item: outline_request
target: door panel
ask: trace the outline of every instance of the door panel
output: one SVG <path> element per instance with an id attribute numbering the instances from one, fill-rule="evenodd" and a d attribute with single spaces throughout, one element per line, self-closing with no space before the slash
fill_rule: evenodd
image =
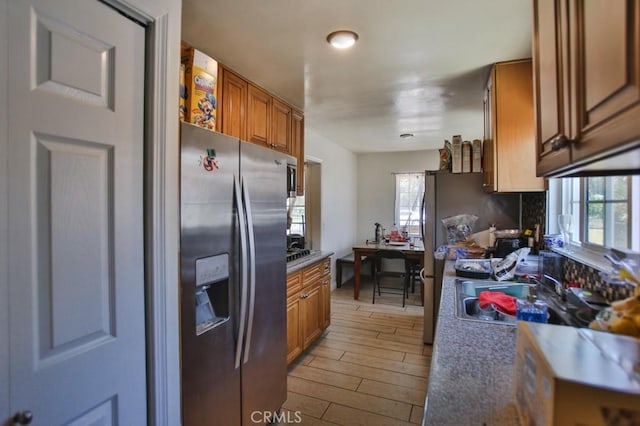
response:
<path id="1" fill-rule="evenodd" d="M 32 410 L 35 424 L 146 424 L 146 405 L 143 220 L 144 29 L 101 3 L 66 0 L 44 1 L 10 2 L 10 61 L 9 197 L 10 259 L 9 280 L 11 363 L 10 405 L 12 410 Z"/>
<path id="2" fill-rule="evenodd" d="M 238 286 L 241 278 L 239 258 L 240 248 L 238 216 L 238 207 L 234 200 L 235 178 L 239 178 L 238 140 L 188 123 L 181 123 L 181 181 L 180 290 L 182 385 L 182 421 L 185 426 L 203 425 L 212 422 L 218 424 L 240 424 L 240 368 L 235 367 L 236 344 L 239 324 L 238 301 L 240 297 Z M 229 319 L 203 332 L 196 329 L 196 319 L 199 311 L 196 307 L 196 284 L 209 284 L 206 275 L 198 274 L 196 270 L 199 260 L 214 256 L 227 266 L 228 278 L 214 281 L 206 291 L 216 316 L 224 317 L 228 315 Z M 219 168 L 206 168 L 203 160 L 212 149 Z"/>
<path id="3" fill-rule="evenodd" d="M 289 154 L 292 154 L 291 143 L 291 129 L 292 110 L 288 105 L 276 99 L 273 99 L 272 120 L 272 143 L 274 144 L 273 148 Z"/>
<path id="4" fill-rule="evenodd" d="M 271 96 L 262 90 L 250 84 L 248 85 L 248 98 L 247 121 L 248 125 L 247 134 L 247 141 L 255 143 L 265 146 L 271 146 L 271 120 L 272 100 Z"/>
<path id="5" fill-rule="evenodd" d="M 569 124 L 569 108 L 568 83 L 566 79 L 568 64 L 568 35 L 565 27 L 557 24 L 566 13 L 564 0 L 534 0 L 534 43 L 533 62 L 534 70 L 533 74 L 534 100 L 536 124 L 537 175 L 553 170 L 570 163 L 570 147 L 552 150 L 552 142 L 561 135 L 569 137 L 570 133 Z"/>
<path id="6" fill-rule="evenodd" d="M 573 147 L 573 160 L 578 161 L 611 147 L 615 147 L 634 140 L 640 132 L 640 123 L 636 118 L 640 110 L 640 22 L 640 6 L 637 1 L 619 0 L 573 0 L 570 20 L 574 33 L 572 46 L 576 47 L 572 55 L 575 86 L 574 103 L 576 107 L 576 134 L 571 138 L 579 140 Z"/>
<path id="7" fill-rule="evenodd" d="M 319 281 L 314 284 L 312 284 L 310 288 L 303 290 L 304 297 L 301 301 L 301 307 L 303 342 L 303 348 L 306 349 L 309 345 L 315 341 L 318 336 L 322 333 L 322 315 L 323 307 L 320 290 L 320 283 Z"/>
<path id="8" fill-rule="evenodd" d="M 287 307 L 287 363 L 292 362 L 302 351 L 302 347 L 300 323 L 300 302 L 299 297 L 297 294 L 292 301 L 288 302 Z"/>
<path id="9" fill-rule="evenodd" d="M 246 112 L 248 83 L 237 75 L 226 69 L 223 69 L 223 77 L 222 122 L 222 133 L 232 136 L 238 137 L 239 139 L 246 140 Z"/>
<path id="10" fill-rule="evenodd" d="M 35 133 L 36 145 L 36 183 L 37 199 L 45 201 L 38 207 L 37 233 L 39 240 L 37 258 L 43 260 L 39 265 L 37 314 L 40 319 L 38 328 L 39 362 L 45 362 L 54 356 L 59 361 L 100 342 L 115 337 L 114 284 L 114 257 L 110 247 L 113 217 L 113 210 L 109 195 L 114 185 L 112 146 L 94 144 L 76 140 Z"/>
<path id="11" fill-rule="evenodd" d="M 286 239 L 286 155 L 248 143 L 241 143 L 241 175 L 250 199 L 250 205 L 255 241 L 255 305 L 247 360 L 242 366 L 242 424 L 252 424 L 251 415 L 252 411 L 277 411 L 286 399 L 286 355 L 287 351 L 286 306 L 286 265 L 285 261 Z"/>

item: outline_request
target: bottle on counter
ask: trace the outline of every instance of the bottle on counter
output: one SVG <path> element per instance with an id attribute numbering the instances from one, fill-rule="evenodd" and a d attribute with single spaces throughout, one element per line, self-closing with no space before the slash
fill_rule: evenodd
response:
<path id="1" fill-rule="evenodd" d="M 397 241 L 399 238 L 399 234 L 398 229 L 395 223 L 394 223 L 390 233 L 389 235 L 389 239 L 392 241 Z"/>
<path id="2" fill-rule="evenodd" d="M 516 301 L 516 316 L 517 320 L 542 323 L 547 323 L 548 313 L 548 305 L 543 301 L 537 300 L 535 295 L 533 293 L 532 288 L 526 300 L 518 299 Z"/>
<path id="3" fill-rule="evenodd" d="M 495 245 L 495 234 L 496 228 L 495 224 L 491 224 L 488 230 L 489 232 L 489 247 L 494 247 Z"/>

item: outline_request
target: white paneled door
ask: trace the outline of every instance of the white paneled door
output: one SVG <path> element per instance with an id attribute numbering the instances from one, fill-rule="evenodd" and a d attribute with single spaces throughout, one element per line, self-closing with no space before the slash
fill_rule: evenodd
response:
<path id="1" fill-rule="evenodd" d="M 9 2 L 9 235 L 10 405 L 18 423 L 26 423 L 29 411 L 34 425 L 146 425 L 146 393 L 143 216 L 143 157 L 145 29 L 97 0 L 22 0 Z"/>

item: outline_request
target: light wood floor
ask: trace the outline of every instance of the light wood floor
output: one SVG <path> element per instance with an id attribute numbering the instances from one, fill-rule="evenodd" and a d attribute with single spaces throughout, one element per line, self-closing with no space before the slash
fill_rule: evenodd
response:
<path id="1" fill-rule="evenodd" d="M 431 347 L 422 343 L 423 312 L 419 302 L 419 288 L 403 309 L 400 295 L 384 295 L 372 305 L 371 281 L 363 279 L 359 301 L 353 300 L 353 283 L 348 282 L 332 293 L 332 307 L 331 325 L 320 339 L 303 353 L 289 368 L 288 381 L 288 398 L 283 407 L 292 420 L 297 411 L 304 425 L 400 425 L 421 424 L 431 359 Z"/>

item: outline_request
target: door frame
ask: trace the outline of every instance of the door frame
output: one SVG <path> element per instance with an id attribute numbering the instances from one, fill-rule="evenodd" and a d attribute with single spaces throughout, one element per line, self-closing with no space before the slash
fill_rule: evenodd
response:
<path id="1" fill-rule="evenodd" d="M 180 389 L 178 266 L 179 238 L 179 189 L 178 90 L 179 53 L 182 0 L 99 0 L 142 24 L 145 28 L 145 83 L 144 166 L 145 280 L 147 384 L 148 424 L 170 426 L 181 424 Z M 8 242 L 8 172 L 7 161 L 9 113 L 8 93 L 8 9 L 10 0 L 0 0 L 0 105 L 6 106 L 0 117 L 0 162 L 0 200 L 0 384 L 0 423 L 11 416 L 9 401 L 9 316 L 8 293 L 9 287 Z"/>
<path id="2" fill-rule="evenodd" d="M 5 107 L 0 109 L 0 250 L 0 390 L 0 424 L 9 417 L 9 378 L 10 374 L 9 353 L 9 305 L 8 298 L 9 294 L 8 279 L 8 157 L 8 58 L 8 4 L 9 0 L 0 0 L 0 105 Z"/>

